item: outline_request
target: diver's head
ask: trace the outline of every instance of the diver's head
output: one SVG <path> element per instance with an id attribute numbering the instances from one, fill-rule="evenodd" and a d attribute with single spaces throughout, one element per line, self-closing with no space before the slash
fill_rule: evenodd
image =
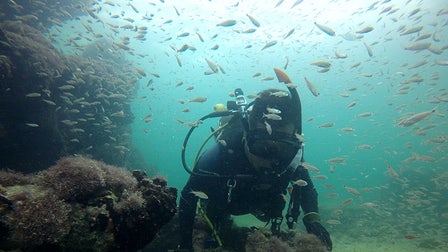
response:
<path id="1" fill-rule="evenodd" d="M 249 126 L 245 135 L 245 152 L 248 159 L 258 172 L 265 174 L 281 174 L 288 166 L 301 148 L 302 144 L 296 134 L 301 123 L 299 105 L 291 98 L 291 94 L 287 91 L 275 89 L 269 89 L 259 93 L 258 97 L 254 102 L 249 115 Z"/>

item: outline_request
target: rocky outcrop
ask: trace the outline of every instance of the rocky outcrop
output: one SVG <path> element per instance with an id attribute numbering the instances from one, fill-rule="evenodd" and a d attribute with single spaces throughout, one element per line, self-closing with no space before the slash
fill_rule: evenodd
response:
<path id="1" fill-rule="evenodd" d="M 167 186 L 167 181 L 160 177 L 149 179 L 143 171 L 130 172 L 124 169 L 108 165 L 104 163 L 83 157 L 68 157 L 60 160 L 53 166 L 36 175 L 24 175 L 16 172 L 0 171 L 0 250 L 25 250 L 104 251 L 135 251 L 142 248 L 153 239 L 158 230 L 174 216 L 176 209 L 177 189 Z"/>

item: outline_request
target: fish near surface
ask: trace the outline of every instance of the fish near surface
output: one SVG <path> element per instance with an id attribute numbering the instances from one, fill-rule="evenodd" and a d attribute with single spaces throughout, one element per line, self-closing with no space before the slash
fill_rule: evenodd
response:
<path id="1" fill-rule="evenodd" d="M 434 109 L 422 112 L 409 117 L 401 120 L 400 121 L 398 124 L 398 126 L 407 127 L 412 125 L 420 121 L 421 121 L 427 117 L 431 114 L 436 112 L 436 108 L 434 108 Z"/>
<path id="2" fill-rule="evenodd" d="M 318 23 L 316 22 L 313 23 L 322 31 L 328 35 L 333 36 L 335 36 L 335 31 L 329 27 Z"/>
<path id="3" fill-rule="evenodd" d="M 415 51 L 419 51 L 427 49 L 431 47 L 432 43 L 430 42 L 421 42 L 413 44 L 412 44 L 403 48 L 406 50 Z"/>
<path id="4" fill-rule="evenodd" d="M 269 81 L 274 79 L 274 77 L 272 76 L 267 76 L 260 79 L 262 81 Z"/>
<path id="5" fill-rule="evenodd" d="M 291 7 L 291 9 L 303 2 L 305 0 L 299 0 L 295 1 Z"/>
<path id="6" fill-rule="evenodd" d="M 281 0 L 279 1 L 278 1 L 274 8 L 276 8 L 280 6 L 284 1 L 285 0 Z"/>
<path id="7" fill-rule="evenodd" d="M 331 67 L 331 63 L 327 61 L 321 60 L 317 61 L 314 61 L 310 64 L 312 65 L 324 68 L 328 68 Z"/>
<path id="8" fill-rule="evenodd" d="M 364 41 L 364 45 L 368 53 L 369 57 L 373 57 L 373 51 L 369 45 L 367 45 Z"/>
<path id="9" fill-rule="evenodd" d="M 214 73 L 217 73 L 218 71 L 218 66 L 214 63 L 206 58 L 205 59 L 205 60 L 210 68 Z"/>
<path id="10" fill-rule="evenodd" d="M 407 35 L 419 32 L 423 29 L 423 26 L 416 26 L 418 27 L 413 27 L 409 29 L 404 31 L 405 32 L 400 33 L 400 37 L 401 36 Z"/>
<path id="11" fill-rule="evenodd" d="M 279 82 L 282 82 L 286 84 L 291 83 L 292 83 L 292 82 L 289 77 L 285 72 L 278 68 L 274 68 L 274 71 Z"/>
<path id="12" fill-rule="evenodd" d="M 277 42 L 276 40 L 272 40 L 272 41 L 267 42 L 263 48 L 260 50 L 263 50 L 273 46 L 278 43 Z"/>
<path id="13" fill-rule="evenodd" d="M 256 31 L 256 29 L 254 28 L 251 28 L 247 29 L 240 32 L 246 34 L 248 33 L 252 33 Z"/>
<path id="14" fill-rule="evenodd" d="M 292 35 L 295 30 L 294 28 L 290 30 L 284 37 L 284 39 L 288 38 L 291 34 Z"/>
<path id="15" fill-rule="evenodd" d="M 252 16 L 248 14 L 245 15 L 250 19 L 250 20 L 254 26 L 259 27 L 260 25 L 259 21 L 257 20 Z"/>
<path id="16" fill-rule="evenodd" d="M 222 22 L 217 24 L 216 26 L 228 27 L 232 26 L 236 24 L 236 20 L 226 20 Z"/>
<path id="17" fill-rule="evenodd" d="M 375 29 L 371 26 L 366 26 L 368 27 L 365 27 L 361 29 L 356 31 L 356 33 L 363 34 L 367 33 L 374 30 Z"/>
<path id="18" fill-rule="evenodd" d="M 313 83 L 311 82 L 305 77 L 306 84 L 308 88 L 314 96 L 317 96 L 315 97 L 319 96 L 319 91 L 318 93 L 317 89 Z"/>

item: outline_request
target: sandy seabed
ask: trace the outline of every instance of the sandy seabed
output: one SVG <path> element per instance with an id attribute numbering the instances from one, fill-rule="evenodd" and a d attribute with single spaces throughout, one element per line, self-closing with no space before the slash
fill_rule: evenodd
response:
<path id="1" fill-rule="evenodd" d="M 333 252 L 431 252 L 448 252 L 448 241 L 442 237 L 434 237 L 434 241 L 443 241 L 446 243 L 427 243 L 427 246 L 422 246 L 425 239 L 420 239 L 410 240 L 403 237 L 401 240 L 388 237 L 373 236 L 375 237 L 352 238 L 346 235 L 341 235 L 337 233 L 331 233 L 333 244 Z M 235 216 L 233 217 L 236 224 L 240 226 L 261 226 L 265 225 L 254 217 L 249 215 L 243 216 Z M 299 229 L 303 227 L 295 227 Z"/>
<path id="2" fill-rule="evenodd" d="M 448 251 L 447 248 L 443 249 L 444 248 L 436 249 L 438 248 L 431 249 L 418 247 L 418 243 L 414 241 L 404 241 L 400 242 L 386 241 L 383 242 L 379 241 L 375 241 L 379 238 L 372 239 L 368 239 L 358 240 L 357 241 L 345 239 L 340 240 L 336 238 L 337 239 L 333 239 L 333 252 L 406 252 L 410 252 L 417 251 L 422 252 L 433 251 L 431 252 L 437 251 L 444 252 Z"/>

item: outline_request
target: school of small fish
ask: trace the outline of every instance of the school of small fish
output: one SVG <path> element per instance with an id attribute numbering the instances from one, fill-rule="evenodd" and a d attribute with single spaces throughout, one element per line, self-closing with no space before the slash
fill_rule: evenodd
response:
<path id="1" fill-rule="evenodd" d="M 90 123 L 103 130 L 108 143 L 121 153 L 129 153 L 130 146 L 112 133 L 121 119 L 131 117 L 131 111 L 124 110 L 122 104 L 134 103 L 143 113 L 135 115 L 147 140 L 157 135 L 165 135 L 171 124 L 198 128 L 203 122 L 196 119 L 212 111 L 212 103 L 224 102 L 237 86 L 243 88 L 247 98 L 256 100 L 258 91 L 271 87 L 297 89 L 302 102 L 304 131 L 307 137 L 307 153 L 319 153 L 300 164 L 308 171 L 322 196 L 319 201 L 328 201 L 335 210 L 322 215 L 323 223 L 333 231 L 359 226 L 392 236 L 387 242 L 403 239 L 411 242 L 442 236 L 448 229 L 448 211 L 442 201 L 448 187 L 447 157 L 448 143 L 447 107 L 448 101 L 447 77 L 448 57 L 448 9 L 443 1 L 436 1 L 430 6 L 427 1 L 403 0 L 347 1 L 355 6 L 346 10 L 344 1 L 276 1 L 258 6 L 248 1 L 204 1 L 201 6 L 189 1 L 148 1 L 112 0 L 48 7 L 51 17 L 45 18 L 37 11 L 28 14 L 20 1 L 7 0 L 5 5 L 13 11 L 14 21 L 28 23 L 42 23 L 46 37 L 59 47 L 81 56 L 89 44 L 96 50 L 124 56 L 136 63 L 127 80 L 110 80 L 106 86 L 92 69 L 74 69 L 69 81 L 61 83 L 55 88 L 59 94 L 48 93 L 44 83 L 18 98 L 30 103 L 38 101 L 69 116 L 60 120 L 61 127 L 66 127 L 71 134 L 70 141 L 75 145 L 85 140 L 77 136 L 93 134 L 81 126 Z M 263 115 L 263 123 L 267 133 L 272 134 L 273 121 L 283 120 L 281 111 L 274 107 L 267 107 Z M 29 131 L 42 129 L 42 123 L 29 119 L 19 125 Z M 93 93 L 78 93 L 79 86 L 100 82 Z M 30 1 L 30 5 L 37 7 L 49 5 L 46 0 Z M 295 180 L 292 184 L 306 189 L 310 185 L 303 180 Z M 290 92 L 278 91 L 270 95 L 290 98 Z M 423 212 L 432 213 L 425 222 L 417 223 Z M 96 111 L 85 112 L 92 107 L 106 115 L 99 119 L 95 117 Z M 205 199 L 209 197 L 200 191 L 191 191 L 194 196 Z M 138 98 L 129 90 L 138 85 Z M 388 223 L 401 222 L 396 231 L 391 231 L 395 226 Z M 226 148 L 227 143 L 218 140 L 218 144 Z M 438 231 L 430 227 L 442 225 Z M 2 46 L 7 46 L 7 41 L 0 41 Z M 1 54 L 0 62 L 6 62 Z M 52 73 L 56 79 L 60 73 Z"/>

